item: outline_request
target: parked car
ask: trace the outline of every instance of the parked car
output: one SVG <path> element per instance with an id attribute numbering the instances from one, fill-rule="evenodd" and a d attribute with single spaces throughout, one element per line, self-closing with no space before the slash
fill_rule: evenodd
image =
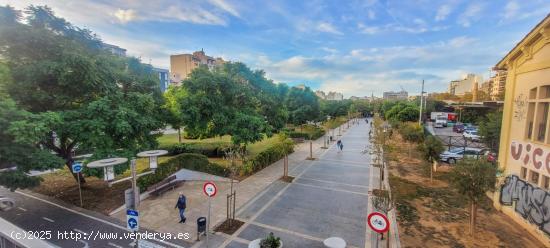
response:
<path id="1" fill-rule="evenodd" d="M 467 129 L 463 132 L 464 139 L 465 138 L 472 141 L 480 141 L 481 137 L 478 134 L 477 130 Z"/>
<path id="2" fill-rule="evenodd" d="M 462 133 L 463 132 L 465 127 L 464 126 L 463 124 L 455 124 L 453 127 L 453 132 L 460 133 Z"/>
<path id="3" fill-rule="evenodd" d="M 448 151 L 446 151 L 440 154 L 440 160 L 447 163 L 452 164 L 454 164 L 459 160 L 463 159 L 464 157 L 475 158 L 486 155 L 486 154 L 488 150 L 487 149 L 475 148 L 468 147 L 464 148 L 462 147 L 458 147 L 460 148 L 454 148 Z"/>

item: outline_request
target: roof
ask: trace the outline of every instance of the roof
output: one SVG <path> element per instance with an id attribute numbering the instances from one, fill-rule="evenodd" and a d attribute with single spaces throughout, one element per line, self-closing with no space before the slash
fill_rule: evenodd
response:
<path id="1" fill-rule="evenodd" d="M 522 46 L 529 42 L 530 40 L 531 39 L 535 37 L 535 33 L 534 31 L 539 29 L 541 27 L 546 23 L 550 23 L 550 14 L 548 14 L 545 18 L 538 23 L 532 30 L 523 37 L 521 41 L 516 44 L 513 49 L 512 49 L 496 64 L 494 69 L 502 69 L 502 63 L 507 60 L 511 58 L 513 54 L 515 54 L 520 48 Z"/>

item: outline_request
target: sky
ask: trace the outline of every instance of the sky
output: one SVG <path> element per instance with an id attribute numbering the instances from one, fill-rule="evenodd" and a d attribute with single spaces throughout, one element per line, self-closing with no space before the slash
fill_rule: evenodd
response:
<path id="1" fill-rule="evenodd" d="M 314 0 L 301 1 L 289 0 L 276 1 L 246 0 L 162 0 L 150 1 L 114 0 L 79 1 L 58 0 L 0 0 L 0 4 L 22 9 L 31 4 L 50 6 L 56 14 L 77 26 L 91 29 L 104 41 L 127 49 L 129 54 L 157 67 L 168 68 L 170 54 L 190 53 L 202 49 L 209 55 L 227 60 L 245 62 L 250 68 L 263 70 L 273 82 L 294 85 L 303 83 L 315 90 L 343 92 L 345 98 L 352 96 L 381 96 L 383 91 L 399 91 L 402 87 L 411 95 L 420 94 L 422 79 L 428 92 L 445 92 L 451 80 L 459 79 L 469 73 L 476 73 L 488 79 L 491 68 L 519 42 L 526 34 L 550 12 L 549 0 L 370 0 L 336 0 L 332 1 Z"/>

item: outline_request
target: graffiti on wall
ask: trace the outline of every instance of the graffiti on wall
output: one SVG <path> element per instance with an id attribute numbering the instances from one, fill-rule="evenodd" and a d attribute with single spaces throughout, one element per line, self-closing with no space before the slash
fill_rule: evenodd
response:
<path id="1" fill-rule="evenodd" d="M 515 175 L 512 175 L 507 177 L 501 189 L 500 202 L 503 205 L 511 206 L 514 200 L 516 202 L 515 211 L 521 215 L 525 219 L 536 225 L 537 227 L 548 235 L 550 235 L 550 193 L 549 193 L 542 189 L 534 186 L 522 180 Z"/>
<path id="2" fill-rule="evenodd" d="M 517 121 L 521 121 L 525 118 L 526 114 L 526 109 L 527 105 L 526 96 L 525 98 L 523 94 L 520 94 L 513 100 L 514 104 L 514 117 Z"/>
<path id="3" fill-rule="evenodd" d="M 550 150 L 543 147 L 540 147 L 530 143 L 525 143 L 514 141 L 512 140 L 510 150 L 512 159 L 522 162 L 524 166 L 528 166 L 532 169 L 540 172 L 544 174 L 550 174 Z"/>

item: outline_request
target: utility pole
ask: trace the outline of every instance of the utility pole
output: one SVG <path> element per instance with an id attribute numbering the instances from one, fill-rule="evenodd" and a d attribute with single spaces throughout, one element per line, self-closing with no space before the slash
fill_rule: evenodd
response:
<path id="1" fill-rule="evenodd" d="M 420 99 L 420 103 L 419 120 L 419 125 L 422 125 L 422 121 L 423 107 L 423 102 L 424 86 L 424 80 L 422 80 L 422 85 Z"/>

